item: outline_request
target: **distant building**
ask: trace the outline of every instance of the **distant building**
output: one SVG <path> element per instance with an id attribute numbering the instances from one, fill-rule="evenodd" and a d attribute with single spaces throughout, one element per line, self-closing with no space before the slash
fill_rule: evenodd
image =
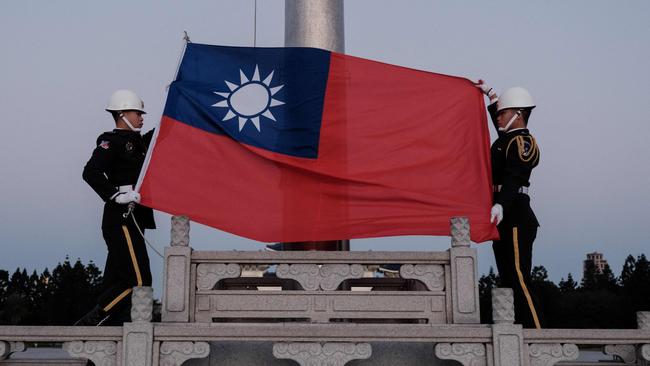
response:
<path id="1" fill-rule="evenodd" d="M 587 258 L 584 262 L 583 267 L 583 274 L 586 270 L 587 265 L 588 261 L 593 263 L 595 268 L 598 273 L 602 273 L 604 269 L 607 264 L 607 260 L 603 259 L 603 254 L 598 252 L 592 252 L 594 253 L 589 253 L 587 254 Z"/>

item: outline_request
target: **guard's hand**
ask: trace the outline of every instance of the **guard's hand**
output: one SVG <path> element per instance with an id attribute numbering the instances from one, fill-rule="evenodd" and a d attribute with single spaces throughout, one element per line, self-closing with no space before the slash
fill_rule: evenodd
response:
<path id="1" fill-rule="evenodd" d="M 491 217 L 490 222 L 495 224 L 495 220 L 498 226 L 503 219 L 503 206 L 497 203 L 492 207 L 491 212 Z"/>
<path id="2" fill-rule="evenodd" d="M 122 192 L 118 193 L 118 195 L 114 197 L 114 201 L 119 204 L 127 204 L 132 202 L 139 203 L 141 198 L 140 194 L 134 191 L 130 191 L 128 192 Z"/>
<path id="3" fill-rule="evenodd" d="M 478 79 L 480 80 L 476 83 L 474 85 L 481 90 L 483 94 L 487 96 L 492 100 L 496 98 L 497 96 L 495 90 L 487 84 L 481 79 Z"/>

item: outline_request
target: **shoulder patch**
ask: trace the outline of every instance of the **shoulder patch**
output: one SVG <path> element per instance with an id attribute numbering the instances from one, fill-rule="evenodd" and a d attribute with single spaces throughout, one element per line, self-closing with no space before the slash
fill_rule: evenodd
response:
<path id="1" fill-rule="evenodd" d="M 102 140 L 98 145 L 100 147 L 104 149 L 109 149 L 110 145 L 110 142 L 106 140 Z"/>

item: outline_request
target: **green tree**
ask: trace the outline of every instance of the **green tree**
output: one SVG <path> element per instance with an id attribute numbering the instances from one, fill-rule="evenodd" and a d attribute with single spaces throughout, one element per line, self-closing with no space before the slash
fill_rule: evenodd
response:
<path id="1" fill-rule="evenodd" d="M 597 282 L 597 278 L 598 272 L 595 265 L 592 261 L 586 261 L 580 288 L 582 290 L 592 291 L 598 288 Z"/>
<path id="2" fill-rule="evenodd" d="M 602 289 L 614 292 L 617 292 L 618 288 L 618 281 L 614 275 L 609 265 L 606 263 L 602 272 L 596 274 L 596 289 Z"/>
<path id="3" fill-rule="evenodd" d="M 567 278 L 565 281 L 563 277 L 558 284 L 559 290 L 563 293 L 567 293 L 572 292 L 576 290 L 578 286 L 577 282 L 575 282 L 571 273 L 568 273 Z"/>

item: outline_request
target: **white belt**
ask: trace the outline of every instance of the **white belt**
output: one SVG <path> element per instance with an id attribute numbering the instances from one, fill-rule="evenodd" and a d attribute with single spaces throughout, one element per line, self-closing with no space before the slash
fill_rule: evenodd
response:
<path id="1" fill-rule="evenodd" d="M 521 186 L 523 187 L 519 187 L 517 191 L 519 193 L 528 194 L 529 190 L 529 187 L 525 187 Z M 501 192 L 503 186 L 501 185 L 493 185 L 493 192 Z"/>

